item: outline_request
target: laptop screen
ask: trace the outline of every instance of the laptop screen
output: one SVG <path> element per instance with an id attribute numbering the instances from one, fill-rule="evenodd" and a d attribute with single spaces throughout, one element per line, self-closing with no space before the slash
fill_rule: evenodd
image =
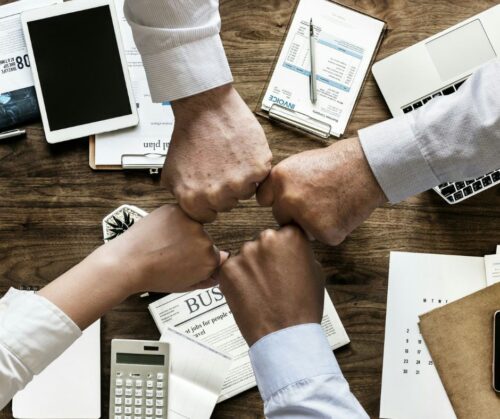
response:
<path id="1" fill-rule="evenodd" d="M 441 36 L 425 44 L 427 49 L 438 72 L 442 81 L 449 81 L 454 79 L 460 75 L 475 68 L 497 56 L 491 44 L 480 20 L 477 19 L 471 22 Z"/>

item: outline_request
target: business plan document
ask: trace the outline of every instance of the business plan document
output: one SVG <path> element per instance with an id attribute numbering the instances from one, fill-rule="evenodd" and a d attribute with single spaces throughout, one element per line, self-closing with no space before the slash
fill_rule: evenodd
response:
<path id="1" fill-rule="evenodd" d="M 124 15 L 124 0 L 114 0 L 116 9 L 129 72 L 139 117 L 139 124 L 134 127 L 102 134 L 96 136 L 95 145 L 95 165 L 100 166 L 110 165 L 115 166 L 121 166 L 123 156 L 128 156 L 136 161 L 148 162 L 148 157 L 141 157 L 146 155 L 155 156 L 163 161 L 167 152 L 174 126 L 174 116 L 169 103 L 160 104 L 152 102 L 146 75 L 141 56 L 136 47 L 131 29 Z"/>
<path id="2" fill-rule="evenodd" d="M 151 304 L 149 309 L 158 328 L 163 333 L 167 328 L 172 327 L 232 357 L 230 368 L 225 378 L 218 401 L 223 401 L 255 386 L 256 382 L 248 352 L 248 347 L 239 330 L 223 295 L 218 287 L 205 290 L 199 290 L 187 293 L 170 294 Z M 330 298 L 325 290 L 325 297 L 322 327 L 332 348 L 332 350 L 349 343 L 349 339 Z"/>
<path id="3" fill-rule="evenodd" d="M 330 126 L 330 135 L 341 136 L 344 132 L 385 26 L 384 22 L 327 0 L 300 0 L 262 103 L 262 110 L 270 111 L 272 106 L 278 106 L 299 114 L 306 115 L 322 123 Z M 309 26 L 311 18 L 314 26 L 316 72 L 317 86 L 317 102 L 312 104 L 310 98 L 309 78 L 311 73 L 309 31 Z"/>

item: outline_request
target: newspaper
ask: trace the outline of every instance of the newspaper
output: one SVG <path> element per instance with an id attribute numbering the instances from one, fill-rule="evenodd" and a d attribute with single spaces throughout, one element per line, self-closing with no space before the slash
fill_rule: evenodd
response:
<path id="1" fill-rule="evenodd" d="M 255 386 L 256 383 L 248 353 L 248 347 L 239 330 L 223 295 L 217 286 L 210 289 L 194 291 L 189 293 L 171 294 L 149 305 L 149 309 L 160 332 L 164 333 L 168 327 L 172 327 L 209 345 L 218 350 L 231 356 L 233 360 L 222 389 L 218 402 L 223 401 Z M 325 290 L 324 316 L 321 324 L 333 350 L 349 343 L 349 339 L 330 298 Z"/>

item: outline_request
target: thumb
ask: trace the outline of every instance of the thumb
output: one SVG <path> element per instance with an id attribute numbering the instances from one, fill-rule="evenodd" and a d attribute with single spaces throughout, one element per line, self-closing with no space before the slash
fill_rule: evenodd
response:
<path id="1" fill-rule="evenodd" d="M 261 206 L 268 207 L 272 206 L 274 202 L 274 196 L 272 176 L 272 171 L 271 173 L 264 182 L 260 184 L 258 188 L 256 193 L 256 197 L 257 201 Z"/>
<path id="2" fill-rule="evenodd" d="M 223 265 L 229 258 L 230 257 L 230 253 L 225 251 L 220 251 L 219 253 L 220 259 L 219 263 L 219 267 Z"/>

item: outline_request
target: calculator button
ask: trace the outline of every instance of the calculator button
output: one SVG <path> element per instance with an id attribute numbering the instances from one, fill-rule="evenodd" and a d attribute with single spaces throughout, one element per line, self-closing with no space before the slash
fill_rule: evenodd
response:
<path id="1" fill-rule="evenodd" d="M 127 415 L 123 417 L 125 418 L 123 419 L 132 419 L 132 417 Z"/>
<path id="2" fill-rule="evenodd" d="M 135 416 L 135 418 L 133 419 L 142 419 L 142 416 Z"/>
<path id="3" fill-rule="evenodd" d="M 121 388 L 115 388 L 115 395 L 118 396 L 122 396 L 123 394 L 123 389 Z"/>
<path id="4" fill-rule="evenodd" d="M 122 419 L 122 416 L 120 415 L 116 415 L 115 414 L 114 419 Z"/>
<path id="5" fill-rule="evenodd" d="M 129 379 L 126 380 L 126 385 L 127 387 L 131 387 L 133 384 L 133 380 Z"/>
<path id="6" fill-rule="evenodd" d="M 153 397 L 154 393 L 155 392 L 151 389 L 147 389 L 146 392 L 146 397 Z"/>
<path id="7" fill-rule="evenodd" d="M 160 408 L 156 408 L 155 411 L 156 416 L 161 416 L 163 414 L 163 410 Z"/>
<path id="8" fill-rule="evenodd" d="M 148 379 L 152 379 L 154 375 L 152 373 L 148 373 L 147 376 Z"/>
<path id="9" fill-rule="evenodd" d="M 154 419 L 150 416 L 146 416 L 146 418 L 144 419 Z"/>
<path id="10" fill-rule="evenodd" d="M 148 408 L 148 406 L 145 410 L 145 414 L 148 415 L 153 415 L 153 408 Z"/>
<path id="11" fill-rule="evenodd" d="M 124 408 L 124 413 L 127 414 L 131 414 L 132 412 L 132 408 L 128 406 Z"/>
<path id="12" fill-rule="evenodd" d="M 114 409 L 115 414 L 121 414 L 122 412 L 122 407 L 120 406 L 115 406 L 115 411 Z"/>
<path id="13" fill-rule="evenodd" d="M 124 374 L 120 371 L 118 372 L 116 372 L 116 376 L 119 377 L 120 377 Z"/>
<path id="14" fill-rule="evenodd" d="M 163 380 L 164 378 L 164 373 L 157 373 L 157 380 Z"/>
<path id="15" fill-rule="evenodd" d="M 135 401 L 135 406 L 141 406 L 142 404 L 142 399 L 138 398 L 136 398 Z"/>
<path id="16" fill-rule="evenodd" d="M 156 386 L 158 389 L 162 389 L 163 387 L 163 382 L 157 382 Z"/>
<path id="17" fill-rule="evenodd" d="M 142 413 L 142 409 L 141 407 L 138 407 L 134 408 L 134 414 L 137 415 L 141 415 Z"/>
<path id="18" fill-rule="evenodd" d="M 146 399 L 146 406 L 150 407 L 154 405 L 153 400 L 151 399 Z"/>
<path id="19" fill-rule="evenodd" d="M 126 388 L 128 389 L 125 389 L 125 396 L 132 396 L 133 392 L 134 391 L 130 388 Z"/>
<path id="20" fill-rule="evenodd" d="M 157 399 L 156 402 L 156 406 L 159 407 L 163 407 L 164 403 L 162 399 Z"/>
<path id="21" fill-rule="evenodd" d="M 121 405 L 122 403 L 122 398 L 120 397 L 116 397 L 115 400 L 115 405 Z"/>
<path id="22" fill-rule="evenodd" d="M 138 387 L 142 387 L 143 383 L 143 381 L 141 380 L 136 380 L 135 382 L 135 386 Z"/>
<path id="23" fill-rule="evenodd" d="M 163 398 L 164 394 L 164 391 L 162 390 L 157 390 L 156 393 L 156 397 L 159 398 Z"/>
<path id="24" fill-rule="evenodd" d="M 148 380 L 147 382 L 147 386 L 148 388 L 152 388 L 154 384 L 152 380 Z"/>
<path id="25" fill-rule="evenodd" d="M 123 380 L 121 379 L 116 379 L 115 383 L 117 387 L 118 386 L 122 386 L 123 384 Z"/>
<path id="26" fill-rule="evenodd" d="M 142 397 L 143 395 L 143 390 L 141 389 L 136 389 L 135 392 L 135 397 Z"/>
<path id="27" fill-rule="evenodd" d="M 132 405 L 132 398 L 125 398 L 125 404 L 128 406 Z"/>

